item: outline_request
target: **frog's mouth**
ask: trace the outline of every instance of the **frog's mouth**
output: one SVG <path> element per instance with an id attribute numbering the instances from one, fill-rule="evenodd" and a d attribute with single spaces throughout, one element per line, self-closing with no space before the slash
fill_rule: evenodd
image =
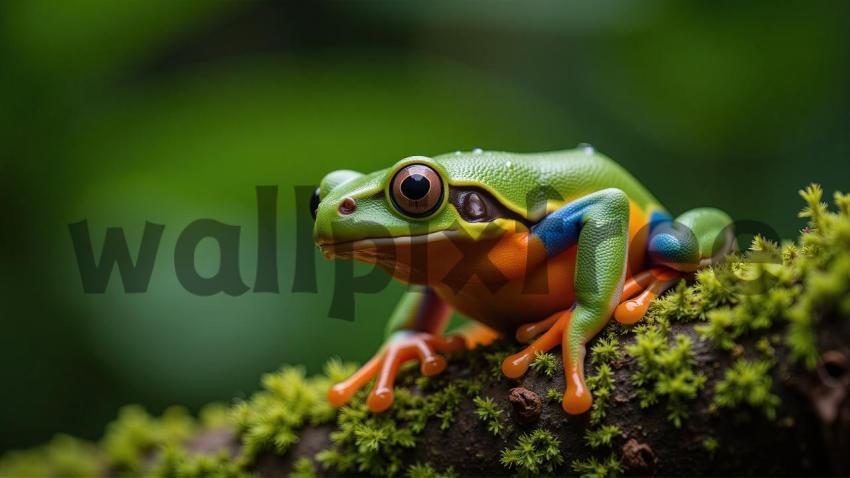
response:
<path id="1" fill-rule="evenodd" d="M 438 242 L 455 240 L 461 241 L 470 236 L 456 231 L 439 231 L 424 234 L 409 236 L 365 238 L 348 241 L 319 243 L 318 246 L 326 259 L 354 259 L 372 263 L 380 263 L 396 259 L 399 249 L 407 249 L 412 251 L 419 247 Z"/>
<path id="2" fill-rule="evenodd" d="M 406 262 L 417 262 L 417 254 L 424 254 L 428 251 L 446 251 L 443 247 L 457 248 L 460 253 L 469 249 L 461 247 L 464 243 L 497 239 L 510 232 L 528 230 L 524 225 L 508 219 L 499 219 L 488 223 L 467 224 L 466 227 L 405 236 L 364 238 L 339 242 L 325 241 L 316 243 L 326 259 L 354 259 L 372 263 L 382 263 L 400 257 Z"/>

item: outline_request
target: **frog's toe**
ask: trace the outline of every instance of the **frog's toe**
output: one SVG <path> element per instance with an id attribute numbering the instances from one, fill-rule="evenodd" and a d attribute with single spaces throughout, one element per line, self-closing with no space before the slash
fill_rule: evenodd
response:
<path id="1" fill-rule="evenodd" d="M 423 375 L 428 376 L 433 376 L 439 374 L 446 368 L 447 364 L 445 358 L 435 353 L 430 345 L 424 340 L 420 340 L 413 343 L 420 361 L 420 370 Z"/>
<path id="2" fill-rule="evenodd" d="M 556 346 L 560 344 L 561 338 L 572 314 L 572 309 L 556 314 L 554 322 L 546 332 L 530 345 L 518 353 L 510 356 L 505 359 L 502 364 L 501 369 L 504 375 L 509 378 L 518 378 L 525 374 L 531 362 L 537 353 L 547 352 Z"/>
<path id="3" fill-rule="evenodd" d="M 685 275 L 679 272 L 663 268 L 654 268 L 635 276 L 624 285 L 623 302 L 618 305 L 614 313 L 615 319 L 622 324 L 627 325 L 634 324 L 644 317 L 652 300 L 656 298 L 677 283 Z M 641 291 L 642 285 L 649 280 L 649 285 Z M 628 300 L 624 300 L 635 295 L 638 296 Z"/>
<path id="4" fill-rule="evenodd" d="M 328 392 L 328 400 L 333 406 L 338 407 L 344 405 L 356 392 L 362 388 L 373 378 L 377 375 L 383 361 L 384 352 L 380 352 L 358 370 L 349 378 L 332 386 Z"/>
<path id="5" fill-rule="evenodd" d="M 543 320 L 521 326 L 517 329 L 515 337 L 518 342 L 523 343 L 529 343 L 533 339 L 552 327 L 557 321 L 561 314 L 561 311 L 554 314 Z"/>
<path id="6" fill-rule="evenodd" d="M 411 353 L 411 349 L 406 343 L 401 346 L 391 343 L 388 347 L 382 361 L 377 377 L 375 385 L 372 390 L 367 399 L 367 405 L 371 412 L 382 412 L 391 406 L 394 397 L 393 388 L 396 376 L 399 368 L 402 363 L 412 357 Z"/>
<path id="7" fill-rule="evenodd" d="M 392 387 L 380 387 L 382 388 L 375 387 L 367 398 L 367 406 L 371 412 L 378 413 L 385 411 L 391 406 L 394 400 L 394 395 Z"/>
<path id="8" fill-rule="evenodd" d="M 413 359 L 419 359 L 421 372 L 428 377 L 441 373 L 447 366 L 447 360 L 436 352 L 447 353 L 462 350 L 466 347 L 463 338 L 454 336 L 448 337 L 443 337 L 426 333 L 414 333 L 401 336 L 388 343 L 385 351 L 379 359 L 379 363 L 374 367 L 375 371 L 372 375 L 376 377 L 376 383 L 367 399 L 367 406 L 373 412 L 382 412 L 386 410 L 392 405 L 394 398 L 393 387 L 401 364 Z"/>
<path id="9" fill-rule="evenodd" d="M 462 351 L 467 349 L 467 344 L 465 338 L 459 335 L 451 335 L 444 337 L 435 335 L 431 335 L 425 340 L 430 343 L 431 343 L 436 350 L 443 353 L 449 353 Z"/>
<path id="10" fill-rule="evenodd" d="M 567 378 L 568 382 L 566 390 L 563 398 L 562 407 L 566 413 L 573 415 L 578 415 L 586 412 L 591 408 L 593 401 L 592 396 L 585 383 L 584 379 L 578 372 L 574 371 Z"/>

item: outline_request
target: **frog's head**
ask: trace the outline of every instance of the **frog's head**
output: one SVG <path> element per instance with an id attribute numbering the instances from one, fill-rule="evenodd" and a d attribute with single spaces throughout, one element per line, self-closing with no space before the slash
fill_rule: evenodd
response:
<path id="1" fill-rule="evenodd" d="M 314 240 L 327 258 L 353 258 L 364 262 L 375 263 L 388 270 L 397 278 L 406 282 L 429 283 L 440 277 L 464 255 L 475 254 L 476 248 L 471 245 L 499 239 L 508 233 L 527 228 L 521 216 L 501 204 L 491 184 L 482 179 L 480 184 L 465 177 L 458 180 L 452 177 L 453 164 L 422 156 L 414 156 L 403 159 L 390 168 L 368 174 L 345 170 L 333 172 L 324 177 L 311 202 L 311 208 L 315 219 Z"/>

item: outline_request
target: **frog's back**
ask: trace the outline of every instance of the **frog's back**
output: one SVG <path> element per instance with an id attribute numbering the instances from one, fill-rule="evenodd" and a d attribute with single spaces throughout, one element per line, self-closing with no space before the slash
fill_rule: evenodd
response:
<path id="1" fill-rule="evenodd" d="M 507 207 L 532 220 L 537 220 L 544 212 L 540 206 L 544 197 L 548 199 L 549 207 L 557 206 L 598 190 L 614 187 L 623 190 L 635 204 L 645 211 L 653 209 L 662 209 L 658 201 L 626 170 L 609 158 L 596 152 L 589 147 L 572 150 L 526 154 L 491 151 L 456 152 L 436 157 L 435 161 L 446 169 L 451 184 L 482 187 L 495 196 Z"/>

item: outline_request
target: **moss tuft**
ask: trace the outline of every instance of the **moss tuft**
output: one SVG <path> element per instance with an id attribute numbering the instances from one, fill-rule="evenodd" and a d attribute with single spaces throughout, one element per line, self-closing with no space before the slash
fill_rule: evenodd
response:
<path id="1" fill-rule="evenodd" d="M 303 457 L 300 458 L 294 463 L 292 472 L 290 473 L 289 478 L 316 478 L 316 470 L 312 462 L 307 458 Z"/>
<path id="2" fill-rule="evenodd" d="M 593 448 L 596 448 L 604 446 L 609 447 L 612 445 L 615 438 L 624 436 L 624 434 L 618 426 L 614 425 L 604 425 L 595 430 L 588 429 L 585 433 L 585 438 L 589 446 Z"/>
<path id="3" fill-rule="evenodd" d="M 335 416 L 335 411 L 325 398 L 327 391 L 334 380 L 344 377 L 352 371 L 354 367 L 347 367 L 333 360 L 326 367 L 326 375 L 307 379 L 301 367 L 285 367 L 277 373 L 264 375 L 262 379 L 263 390 L 256 393 L 247 400 L 236 404 L 232 411 L 233 419 L 243 444 L 240 461 L 250 464 L 259 453 L 268 450 L 281 454 L 298 441 L 298 430 L 305 424 L 319 424 L 332 420 Z"/>
<path id="4" fill-rule="evenodd" d="M 0 477 L 58 477 L 83 478 L 102 475 L 104 465 L 106 461 L 102 451 L 92 443 L 65 435 L 56 435 L 52 440 L 42 447 L 24 451 L 14 451 L 6 453 L 0 461 Z"/>
<path id="5" fill-rule="evenodd" d="M 607 336 L 599 339 L 591 348 L 591 360 L 593 364 L 612 363 L 618 361 L 621 357 L 620 345 L 619 340 L 614 334 L 608 334 Z"/>
<path id="6" fill-rule="evenodd" d="M 619 476 L 623 473 L 623 468 L 618 458 L 612 454 L 606 459 L 601 461 L 594 457 L 584 460 L 576 460 L 572 462 L 571 467 L 574 472 L 583 478 L 610 478 Z"/>
<path id="7" fill-rule="evenodd" d="M 536 352 L 533 360 L 530 365 L 530 368 L 536 372 L 541 373 L 550 378 L 554 376 L 558 369 L 558 358 L 553 354 L 545 352 L 540 352 Z"/>
<path id="8" fill-rule="evenodd" d="M 481 421 L 485 423 L 488 431 L 492 434 L 498 436 L 503 432 L 504 426 L 501 420 L 503 412 L 490 397 L 483 397 L 478 396 L 473 398 L 473 402 L 475 405 L 475 413 Z"/>
<path id="9" fill-rule="evenodd" d="M 629 354 L 637 359 L 637 370 L 631 378 L 636 388 L 641 407 L 648 407 L 656 403 L 662 398 L 666 399 L 668 418 L 676 427 L 680 427 L 688 412 L 688 401 L 695 399 L 706 380 L 705 376 L 693 369 L 694 364 L 691 339 L 684 335 L 677 335 L 672 346 L 668 341 L 666 332 L 658 324 L 647 324 L 637 329 L 635 343 L 626 347 Z"/>
<path id="10" fill-rule="evenodd" d="M 409 478 L 455 478 L 456 475 L 451 467 L 442 472 L 437 471 L 429 464 L 420 464 L 418 463 L 411 466 L 408 470 L 406 476 Z"/>
<path id="11" fill-rule="evenodd" d="M 559 403 L 563 401 L 563 392 L 555 388 L 549 388 L 546 392 L 546 400 L 548 401 L 555 402 Z"/>
<path id="12" fill-rule="evenodd" d="M 226 449 L 210 455 L 200 454 L 190 455 L 179 446 L 169 445 L 162 450 L 161 455 L 153 471 L 148 476 L 166 478 L 176 477 L 185 478 L 250 478 L 256 476 L 241 468 Z"/>
<path id="13" fill-rule="evenodd" d="M 607 364 L 602 364 L 596 369 L 596 373 L 587 379 L 588 388 L 592 391 L 594 398 L 590 414 L 590 421 L 593 425 L 600 423 L 606 414 L 606 409 L 611 400 L 611 397 L 614 391 L 614 375 L 611 367 Z"/>
<path id="14" fill-rule="evenodd" d="M 707 437 L 702 440 L 702 445 L 704 449 L 713 455 L 719 448 L 719 442 L 716 438 L 712 437 Z"/>
<path id="15" fill-rule="evenodd" d="M 341 408 L 337 420 L 338 429 L 331 434 L 332 447 L 319 453 L 316 458 L 325 468 L 341 474 L 364 473 L 381 476 L 394 476 L 404 471 L 402 457 L 405 450 L 415 446 L 417 437 L 423 430 L 429 419 L 437 418 L 440 429 L 450 428 L 464 395 L 461 389 L 478 390 L 463 381 L 448 383 L 436 377 L 428 381 L 423 395 L 414 395 L 406 388 L 396 388 L 393 406 L 383 414 L 374 414 L 367 410 L 363 391 L 354 397 L 351 403 Z"/>
<path id="16" fill-rule="evenodd" d="M 100 445 L 106 454 L 114 470 L 122 475 L 138 475 L 142 470 L 143 462 L 147 455 L 163 447 L 178 446 L 196 431 L 196 424 L 183 407 L 172 407 L 166 410 L 160 418 L 151 417 L 142 407 L 131 405 L 120 409 L 117 420 L 108 425 Z"/>
<path id="17" fill-rule="evenodd" d="M 725 371 L 724 378 L 716 384 L 714 403 L 718 408 L 731 408 L 743 404 L 759 409 L 769 419 L 775 419 L 777 408 L 780 402 L 780 398 L 771 393 L 772 381 L 770 374 L 772 363 L 763 360 L 749 361 L 742 359 L 738 359 L 733 366 Z"/>
<path id="18" fill-rule="evenodd" d="M 560 440 L 549 431 L 544 429 L 537 429 L 531 432 L 520 435 L 515 446 L 511 448 L 502 450 L 501 463 L 509 468 L 514 468 L 521 473 L 530 475 L 551 474 L 563 463 L 563 456 L 560 449 Z"/>

